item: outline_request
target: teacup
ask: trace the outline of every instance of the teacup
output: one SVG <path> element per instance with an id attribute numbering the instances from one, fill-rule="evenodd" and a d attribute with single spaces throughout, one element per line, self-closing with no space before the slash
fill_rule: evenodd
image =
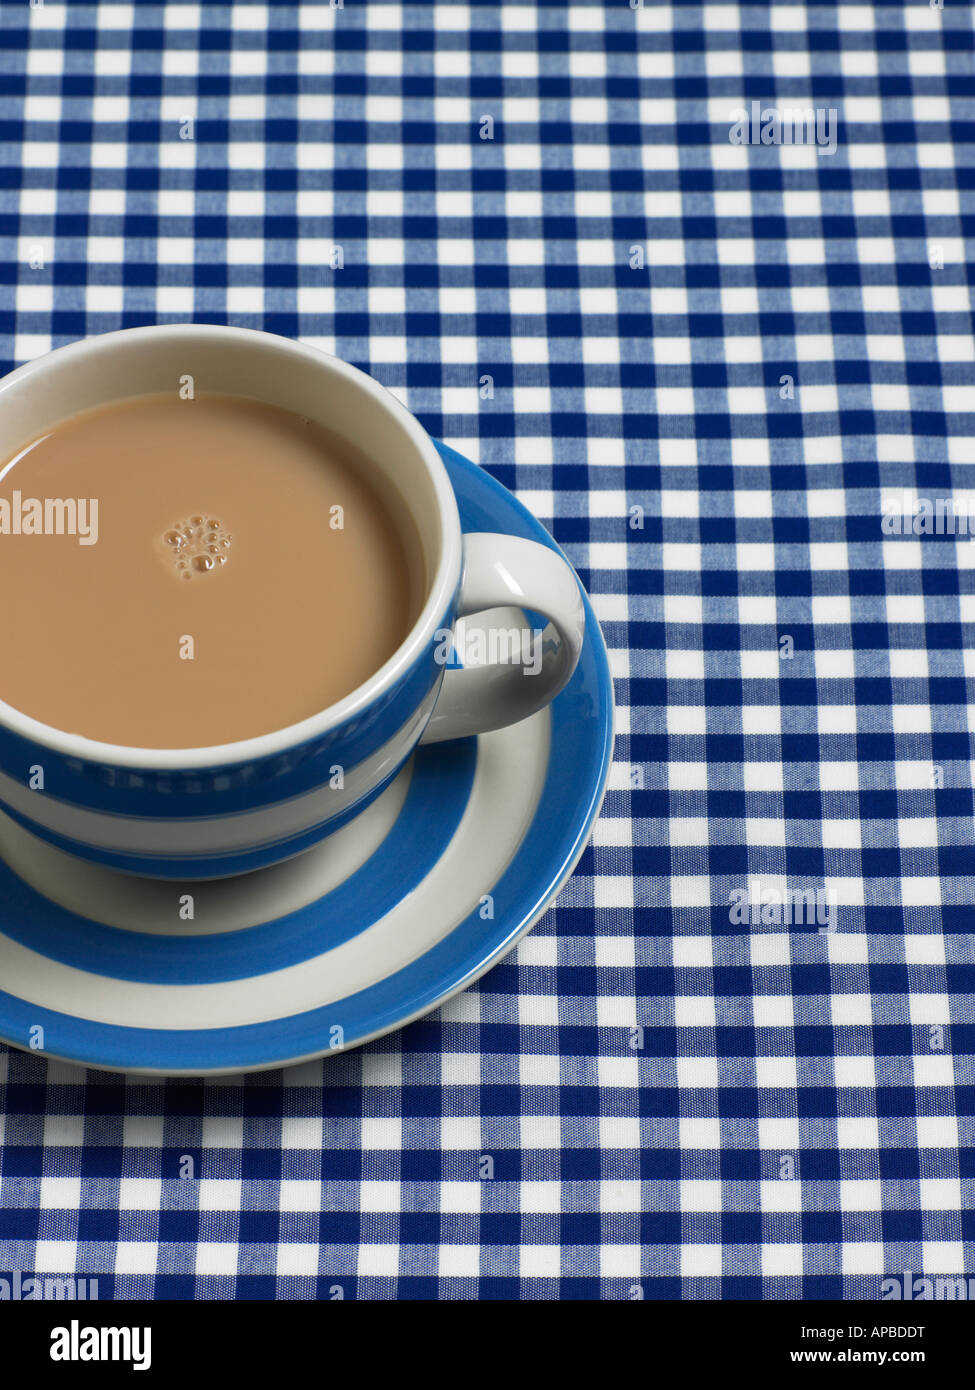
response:
<path id="1" fill-rule="evenodd" d="M 188 749 L 147 749 L 100 742 L 50 727 L 0 701 L 0 808 L 30 831 L 73 855 L 130 873 L 173 879 L 217 878 L 281 862 L 322 840 L 373 801 L 396 777 L 418 744 L 463 738 L 523 720 L 552 701 L 572 675 L 582 647 L 585 617 L 577 578 L 562 556 L 537 543 L 501 534 L 461 534 L 457 505 L 440 455 L 416 419 L 377 382 L 352 366 L 309 346 L 262 332 L 198 324 L 127 329 L 65 346 L 16 370 L 0 382 L 0 460 L 64 419 L 96 406 L 171 389 L 187 375 L 206 391 L 263 401 L 329 426 L 369 456 L 405 501 L 423 552 L 428 588 L 419 617 L 393 656 L 349 696 L 295 725 L 242 741 Z M 444 659 L 458 619 L 485 610 L 514 606 L 540 614 L 549 622 L 532 669 L 509 659 L 448 670 Z"/>

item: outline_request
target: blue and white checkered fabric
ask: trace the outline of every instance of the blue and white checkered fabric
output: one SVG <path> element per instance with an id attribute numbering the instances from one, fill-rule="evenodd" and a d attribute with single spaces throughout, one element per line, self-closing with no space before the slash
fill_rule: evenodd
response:
<path id="1" fill-rule="evenodd" d="M 884 1274 L 975 1272 L 975 866 L 970 729 L 975 542 L 913 518 L 975 487 L 971 234 L 975 183 L 972 9 L 962 4 L 593 4 L 95 5 L 45 3 L 2 6 L 2 351 L 8 367 L 81 336 L 132 325 L 194 319 L 265 328 L 323 346 L 379 377 L 439 436 L 488 467 L 551 527 L 592 593 L 618 679 L 618 757 L 603 817 L 573 880 L 514 955 L 433 1017 L 329 1063 L 206 1085 L 85 1073 L 14 1051 L 1 1054 L 0 1269 L 97 1276 L 100 1297 L 620 1298 L 877 1296 Z M 837 148 L 731 143 L 732 123 L 750 106 L 835 109 Z M 909 535 L 882 529 L 896 504 Z"/>

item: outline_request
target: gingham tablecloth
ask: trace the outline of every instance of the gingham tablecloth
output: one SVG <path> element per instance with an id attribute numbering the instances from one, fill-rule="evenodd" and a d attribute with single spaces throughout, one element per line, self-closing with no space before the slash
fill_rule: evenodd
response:
<path id="1" fill-rule="evenodd" d="M 966 4 L 604 4 L 84 5 L 2 6 L 2 350 L 6 368 L 88 333 L 190 319 L 267 328 L 335 351 L 388 385 L 433 433 L 483 464 L 552 528 L 593 596 L 617 676 L 618 758 L 602 819 L 571 883 L 514 955 L 438 1013 L 353 1054 L 283 1072 L 198 1084 L 87 1073 L 10 1049 L 1 1055 L 0 1269 L 97 1276 L 100 1298 L 622 1298 L 876 1297 L 885 1274 L 975 1272 L 975 968 L 971 699 L 975 544 L 956 534 L 885 534 L 889 497 L 957 498 L 974 486 L 971 247 L 975 97 L 971 8 Z M 731 143 L 734 114 L 752 105 L 835 110 L 837 149 Z"/>

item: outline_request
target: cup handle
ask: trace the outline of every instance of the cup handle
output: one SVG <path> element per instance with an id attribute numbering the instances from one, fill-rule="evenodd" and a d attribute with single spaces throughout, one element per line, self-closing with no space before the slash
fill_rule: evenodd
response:
<path id="1" fill-rule="evenodd" d="M 446 671 L 434 711 L 420 742 L 428 744 L 486 732 L 518 722 L 546 706 L 559 694 L 575 670 L 583 645 L 585 616 L 578 580 L 565 558 L 538 542 L 496 533 L 469 533 L 463 537 L 464 555 L 457 611 L 458 618 L 494 608 L 514 606 L 540 613 L 550 621 L 542 634 L 533 640 L 541 643 L 541 660 L 530 665 L 508 660 Z"/>

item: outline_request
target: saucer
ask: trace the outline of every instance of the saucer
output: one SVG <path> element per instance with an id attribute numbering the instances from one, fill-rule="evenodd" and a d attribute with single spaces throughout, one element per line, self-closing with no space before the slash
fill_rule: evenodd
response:
<path id="1" fill-rule="evenodd" d="M 279 1068 L 354 1047 L 423 1016 L 475 981 L 507 953 L 552 903 L 585 849 L 605 792 L 613 744 L 613 693 L 606 649 L 587 599 L 585 646 L 572 680 L 549 708 L 516 725 L 472 739 L 420 748 L 386 791 L 353 821 L 289 862 L 230 879 L 184 884 L 132 877 L 76 859 L 0 815 L 0 1038 L 7 1043 L 86 1066 L 139 1073 L 200 1076 Z M 503 486 L 454 451 L 438 444 L 457 497 L 463 531 L 501 531 L 558 548 L 545 530 Z M 522 626 L 520 610 L 494 610 L 491 625 Z M 466 619 L 468 635 L 486 619 Z"/>

